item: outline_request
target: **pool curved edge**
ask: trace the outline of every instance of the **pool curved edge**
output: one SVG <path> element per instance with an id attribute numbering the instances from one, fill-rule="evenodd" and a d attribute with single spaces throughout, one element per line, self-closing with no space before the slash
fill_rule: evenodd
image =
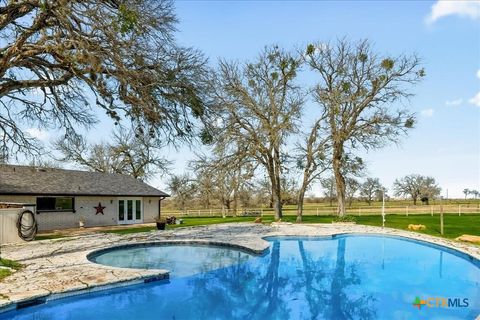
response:
<path id="1" fill-rule="evenodd" d="M 407 235 L 401 235 L 381 233 L 348 232 L 344 232 L 327 235 L 312 235 L 308 236 L 302 235 L 282 235 L 278 236 L 274 235 L 269 235 L 261 238 L 267 241 L 276 238 L 294 240 L 297 238 L 302 238 L 323 239 L 327 240 L 332 239 L 351 236 L 382 237 L 396 239 L 412 242 L 421 245 L 437 249 L 451 254 L 470 262 L 480 269 L 480 259 L 467 252 L 466 252 L 461 249 L 441 244 L 436 243 L 430 240 L 424 239 L 419 239 L 415 237 L 411 237 Z"/>
<path id="2" fill-rule="evenodd" d="M 83 295 L 115 288 L 130 286 L 164 280 L 168 280 L 170 271 L 163 269 L 146 269 L 124 268 L 105 265 L 95 262 L 94 258 L 104 253 L 115 250 L 126 248 L 152 246 L 164 246 L 171 245 L 186 246 L 191 245 L 227 248 L 258 256 L 267 254 L 269 250 L 269 246 L 268 242 L 261 248 L 256 248 L 241 244 L 207 240 L 195 239 L 190 240 L 186 239 L 180 240 L 166 240 L 125 243 L 88 251 L 85 256 L 86 262 L 107 270 L 126 270 L 124 269 L 143 271 L 149 271 L 148 275 L 139 275 L 132 279 L 123 281 L 116 281 L 108 282 L 80 289 L 72 290 L 68 290 L 56 293 L 41 294 L 16 301 L 11 301 L 5 304 L 0 304 L 0 314 L 6 312 L 23 308 L 42 304 L 51 301 L 69 297 Z M 257 240 L 265 241 L 259 237 Z"/>
<path id="3" fill-rule="evenodd" d="M 232 249 L 256 256 L 265 254 L 269 251 L 269 246 L 259 249 L 254 248 L 238 244 L 219 241 L 215 241 L 205 240 L 195 239 L 197 240 L 170 240 L 152 241 L 129 243 L 111 246 L 104 248 L 94 250 L 85 255 L 89 262 L 94 263 L 98 265 L 102 265 L 93 260 L 98 256 L 111 251 L 122 249 L 138 247 L 159 246 L 169 246 L 171 245 L 186 246 L 190 245 L 201 246 L 223 248 L 227 248 Z"/>

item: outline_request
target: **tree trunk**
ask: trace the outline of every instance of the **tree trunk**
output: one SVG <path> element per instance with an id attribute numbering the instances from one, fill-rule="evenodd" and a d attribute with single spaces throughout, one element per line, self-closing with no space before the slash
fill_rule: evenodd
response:
<path id="1" fill-rule="evenodd" d="M 303 176 L 302 184 L 299 190 L 297 198 L 297 216 L 296 221 L 298 222 L 302 222 L 303 212 L 303 207 L 305 195 L 307 188 L 309 184 L 309 170 L 310 164 L 308 163 L 306 168 L 305 169 Z"/>
<path id="2" fill-rule="evenodd" d="M 342 145 L 334 144 L 333 167 L 334 174 L 335 178 L 337 197 L 338 205 L 337 214 L 341 217 L 346 214 L 345 197 L 346 198 L 345 192 L 346 188 L 345 183 L 345 179 L 341 171 L 342 167 L 343 147 Z"/>
<path id="3" fill-rule="evenodd" d="M 279 156 L 278 152 L 273 151 L 274 156 L 269 159 L 268 173 L 270 180 L 274 211 L 274 220 L 278 220 L 282 218 L 282 212 L 281 189 L 280 166 Z"/>
<path id="4" fill-rule="evenodd" d="M 304 199 L 305 195 L 305 189 L 303 188 L 300 189 L 297 199 L 297 215 L 296 222 L 302 222 L 303 208 Z"/>
<path id="5" fill-rule="evenodd" d="M 234 191 L 233 202 L 233 210 L 234 216 L 237 216 L 237 208 L 238 200 L 238 196 L 236 191 Z"/>
<path id="6" fill-rule="evenodd" d="M 276 187 L 273 195 L 274 205 L 274 216 L 275 220 L 278 220 L 282 218 L 282 209 L 281 196 L 279 191 Z"/>
<path id="7" fill-rule="evenodd" d="M 417 201 L 417 197 L 415 196 L 414 195 L 413 200 L 414 205 L 416 205 Z"/>
<path id="8" fill-rule="evenodd" d="M 225 218 L 226 217 L 225 210 L 225 204 L 223 196 L 221 199 L 221 206 L 222 218 Z"/>

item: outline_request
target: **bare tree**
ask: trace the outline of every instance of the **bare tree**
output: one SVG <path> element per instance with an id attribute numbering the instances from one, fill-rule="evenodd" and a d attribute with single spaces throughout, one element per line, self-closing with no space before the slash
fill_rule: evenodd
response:
<path id="1" fill-rule="evenodd" d="M 353 198 L 354 200 L 356 194 L 359 190 L 361 186 L 361 184 L 355 179 L 351 177 L 347 177 L 346 180 L 346 198 L 348 201 L 348 206 L 350 207 L 352 206 Z"/>
<path id="2" fill-rule="evenodd" d="M 193 200 L 197 191 L 197 186 L 194 180 L 187 174 L 181 175 L 173 175 L 167 183 L 169 191 L 171 192 L 176 207 L 185 212 L 188 202 Z"/>
<path id="3" fill-rule="evenodd" d="M 471 190 L 471 194 L 475 195 L 474 196 L 474 199 L 478 199 L 476 198 L 479 197 L 480 193 L 480 191 L 476 190 Z"/>
<path id="4" fill-rule="evenodd" d="M 22 127 L 26 124 L 52 128 L 63 128 L 69 135 L 80 126 L 90 127 L 96 120 L 91 104 L 98 106 L 117 123 L 124 118 L 132 120 L 136 124 L 150 127 L 155 133 L 177 138 L 186 138 L 198 133 L 196 124 L 208 114 L 204 98 L 207 70 L 204 57 L 195 50 L 178 46 L 175 41 L 174 35 L 176 20 L 171 0 L 102 1 L 98 0 L 22 0 L 13 1 L 0 0 L 0 96 L 0 148 L 8 147 L 9 153 L 38 151 L 36 141 L 22 132 Z"/>
<path id="5" fill-rule="evenodd" d="M 257 200 L 259 204 L 265 205 L 269 208 L 273 208 L 273 199 L 271 186 L 269 180 L 269 178 L 265 176 L 261 177 L 263 178 L 257 179 L 254 183 L 255 187 L 257 191 Z"/>
<path id="6" fill-rule="evenodd" d="M 367 178 L 363 184 L 361 185 L 360 192 L 360 196 L 363 197 L 366 202 L 370 205 L 374 199 L 376 199 L 379 192 L 381 193 L 384 189 L 384 188 L 381 184 L 379 179 L 377 178 Z"/>
<path id="7" fill-rule="evenodd" d="M 233 209 L 233 212 L 236 216 L 241 190 L 245 191 L 251 185 L 250 180 L 252 179 L 255 168 L 246 158 L 237 156 L 238 152 L 234 153 L 234 156 L 225 154 L 225 150 L 218 147 L 214 149 L 212 156 L 208 157 L 204 155 L 198 155 L 195 161 L 190 162 L 190 165 L 197 174 L 197 179 L 208 175 L 207 180 L 211 180 L 213 186 L 211 192 L 212 197 L 220 202 L 222 209 L 222 214 L 225 215 L 225 210 Z M 208 192 L 201 190 L 202 185 L 199 181 L 199 193 Z"/>
<path id="8" fill-rule="evenodd" d="M 323 189 L 324 189 L 323 194 L 325 197 L 329 202 L 330 206 L 334 205 L 333 204 L 333 200 L 337 197 L 336 193 L 335 178 L 333 177 L 327 177 L 329 178 L 321 179 L 321 185 Z"/>
<path id="9" fill-rule="evenodd" d="M 30 166 L 42 168 L 49 168 L 62 169 L 64 165 L 60 162 L 54 159 L 50 159 L 41 157 L 38 158 L 34 157 L 29 163 Z"/>
<path id="10" fill-rule="evenodd" d="M 294 83 L 301 63 L 297 57 L 276 47 L 267 47 L 254 62 L 243 65 L 221 61 L 215 84 L 215 105 L 224 107 L 223 122 L 223 131 L 219 134 L 216 144 L 227 150 L 231 148 L 236 157 L 252 159 L 260 165 L 267 173 L 271 188 L 274 206 L 275 219 L 282 218 L 282 208 L 281 189 L 283 176 L 282 171 L 287 156 L 285 148 L 287 137 L 297 132 L 297 123 L 300 118 L 304 98 L 301 88 Z"/>
<path id="11" fill-rule="evenodd" d="M 391 105 L 402 99 L 409 96 L 408 87 L 418 82 L 424 75 L 424 71 L 419 67 L 420 63 L 417 57 L 400 56 L 395 58 L 381 57 L 374 52 L 367 41 L 352 44 L 345 40 L 340 40 L 336 44 L 324 43 L 308 45 L 304 57 L 311 69 L 321 77 L 314 89 L 314 99 L 327 114 L 325 122 L 328 126 L 332 147 L 332 165 L 336 183 L 338 206 L 338 215 L 345 216 L 345 177 L 341 170 L 345 165 L 345 154 L 360 147 L 367 149 L 379 148 L 390 142 L 397 142 L 400 136 L 414 125 L 414 116 L 403 109 L 395 110 Z"/>
<path id="12" fill-rule="evenodd" d="M 197 187 L 197 197 L 201 206 L 205 209 L 210 209 L 217 194 L 218 186 L 215 180 L 215 176 L 211 174 L 208 170 L 199 170 L 195 172 L 195 177 L 194 179 L 196 183 Z"/>
<path id="13" fill-rule="evenodd" d="M 302 222 L 303 208 L 305 193 L 314 181 L 320 178 L 321 174 L 330 168 L 327 157 L 329 145 L 329 137 L 323 134 L 324 132 L 321 126 L 326 114 L 325 111 L 322 116 L 315 122 L 311 129 L 310 133 L 306 137 L 303 142 L 297 144 L 297 167 L 303 171 L 302 179 L 297 196 L 297 215 L 296 222 Z"/>
<path id="14" fill-rule="evenodd" d="M 90 171 L 113 173 L 117 172 L 120 166 L 119 159 L 114 158 L 111 146 L 107 142 L 102 142 L 90 145 L 84 137 L 77 135 L 72 135 L 65 139 L 61 138 L 54 142 L 54 148 L 63 155 L 56 160 L 64 162 L 69 161 L 73 162 Z"/>
<path id="15" fill-rule="evenodd" d="M 75 135 L 67 139 L 60 139 L 56 141 L 55 148 L 63 154 L 59 161 L 72 161 L 92 171 L 126 174 L 130 175 L 137 179 L 144 180 L 148 180 L 154 175 L 161 172 L 166 172 L 171 163 L 161 155 L 163 145 L 159 140 L 140 129 L 134 130 L 119 129 L 114 132 L 112 142 L 106 143 L 89 144 L 83 137 Z"/>
<path id="16" fill-rule="evenodd" d="M 397 196 L 411 196 L 415 206 L 418 198 L 426 197 L 428 202 L 428 198 L 434 198 L 440 194 L 441 188 L 437 185 L 435 180 L 433 177 L 423 176 L 416 174 L 412 174 L 399 179 L 394 180 L 394 194 Z"/>

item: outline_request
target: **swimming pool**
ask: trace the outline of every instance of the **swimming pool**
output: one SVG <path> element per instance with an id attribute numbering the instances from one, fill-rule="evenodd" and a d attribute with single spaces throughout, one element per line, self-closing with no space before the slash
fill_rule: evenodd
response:
<path id="1" fill-rule="evenodd" d="M 341 235 L 327 238 L 269 238 L 271 248 L 267 254 L 260 256 L 250 256 L 237 263 L 186 276 L 179 276 L 166 280 L 53 301 L 40 305 L 2 314 L 0 319 L 215 319 L 445 319 L 473 319 L 480 314 L 480 271 L 479 262 L 452 251 L 404 239 L 381 236 Z M 448 305 L 441 307 L 442 299 L 446 299 Z M 436 308 L 435 301 L 440 301 L 440 306 Z"/>
<path id="2" fill-rule="evenodd" d="M 147 243 L 143 244 L 124 246 L 110 249 L 102 250 L 93 253 L 88 257 L 90 261 L 109 266 L 127 268 L 154 269 L 164 269 L 169 270 L 170 278 L 174 277 L 187 276 L 210 271 L 247 261 L 252 255 L 228 247 L 202 244 L 177 244 Z"/>

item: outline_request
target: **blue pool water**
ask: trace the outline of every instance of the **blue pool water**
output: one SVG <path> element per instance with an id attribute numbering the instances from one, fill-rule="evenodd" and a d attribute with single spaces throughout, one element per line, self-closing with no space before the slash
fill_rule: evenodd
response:
<path id="1" fill-rule="evenodd" d="M 202 245 L 143 245 L 111 250 L 92 256 L 90 260 L 97 263 L 117 267 L 151 269 L 165 269 L 170 271 L 170 278 L 174 277 L 187 276 L 210 271 L 235 264 L 243 263 L 253 256 L 246 253 L 228 248 Z"/>
<path id="2" fill-rule="evenodd" d="M 480 313 L 480 269 L 478 262 L 434 247 L 402 239 L 376 236 L 345 235 L 332 238 L 270 238 L 271 248 L 266 255 L 246 257 L 242 254 L 236 263 L 226 265 L 217 269 L 208 267 L 206 271 L 186 276 L 177 276 L 167 281 L 161 281 L 59 300 L 0 315 L 0 319 L 60 319 L 64 320 L 83 319 L 293 319 L 475 319 Z M 456 305 L 449 307 L 412 306 L 416 296 L 423 300 L 430 298 L 450 298 Z M 195 250 L 190 255 L 192 262 L 196 259 Z M 462 307 L 465 298 L 469 305 Z M 429 300 L 430 305 L 437 300 Z"/>

